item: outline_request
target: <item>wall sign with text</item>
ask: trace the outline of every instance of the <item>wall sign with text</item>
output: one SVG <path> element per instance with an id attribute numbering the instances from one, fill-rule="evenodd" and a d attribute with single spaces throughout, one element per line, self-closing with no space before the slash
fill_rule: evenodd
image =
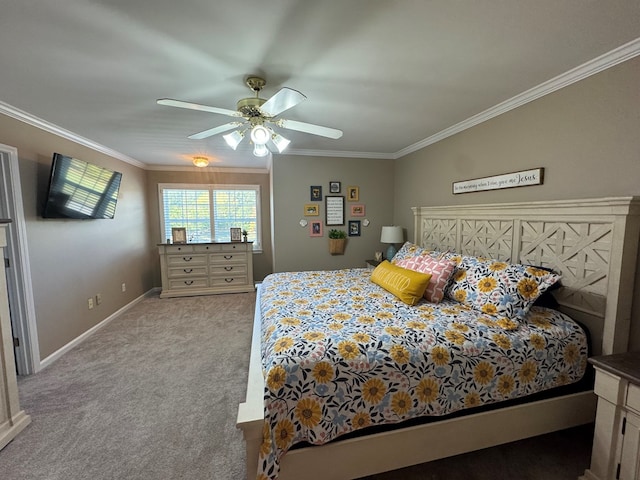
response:
<path id="1" fill-rule="evenodd" d="M 543 184 L 544 172 L 544 167 L 534 169 L 488 177 L 456 182 L 452 183 L 453 194 L 467 193 L 481 191 L 510 188 Z"/>

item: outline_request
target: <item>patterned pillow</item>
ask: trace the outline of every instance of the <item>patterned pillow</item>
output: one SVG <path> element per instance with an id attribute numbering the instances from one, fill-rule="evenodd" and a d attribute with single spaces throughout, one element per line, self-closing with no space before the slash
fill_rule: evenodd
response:
<path id="1" fill-rule="evenodd" d="M 416 244 L 409 242 L 405 242 L 392 259 L 391 263 L 396 264 L 400 261 L 418 256 L 426 256 L 430 255 L 435 252 L 423 248 Z"/>
<path id="2" fill-rule="evenodd" d="M 403 302 L 412 305 L 417 304 L 423 296 L 425 290 L 430 280 L 431 275 L 402 268 L 392 264 L 385 260 L 376 267 L 371 275 L 370 280 L 394 295 Z"/>
<path id="3" fill-rule="evenodd" d="M 426 255 L 424 256 L 417 256 L 400 260 L 396 264 L 401 267 L 420 272 L 431 274 L 431 278 L 423 297 L 430 302 L 435 303 L 439 303 L 444 296 L 445 288 L 457 264 L 447 259 L 439 259 Z"/>
<path id="4" fill-rule="evenodd" d="M 451 280 L 445 290 L 445 295 L 475 309 L 494 316 L 517 320 L 525 316 L 537 298 L 550 287 L 560 280 L 561 276 L 555 273 L 530 266 L 509 263 L 491 259 L 459 255 L 449 253 L 445 256 L 457 264 Z"/>

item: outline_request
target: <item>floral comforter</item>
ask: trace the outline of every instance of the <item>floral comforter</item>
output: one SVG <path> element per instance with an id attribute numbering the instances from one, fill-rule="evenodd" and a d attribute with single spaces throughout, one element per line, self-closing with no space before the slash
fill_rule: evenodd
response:
<path id="1" fill-rule="evenodd" d="M 260 302 L 262 317 L 262 358 L 265 380 L 265 421 L 258 470 L 258 479 L 277 479 L 280 458 L 293 444 L 304 441 L 314 444 L 323 444 L 343 434 L 372 425 L 397 423 L 414 417 L 443 415 L 463 409 L 523 396 L 579 380 L 586 370 L 587 342 L 583 330 L 568 317 L 556 311 L 534 307 L 516 330 L 505 330 L 492 317 L 450 300 L 435 305 L 424 301 L 415 306 L 408 306 L 369 280 L 371 269 L 351 269 L 334 271 L 288 272 L 269 275 L 262 284 Z"/>

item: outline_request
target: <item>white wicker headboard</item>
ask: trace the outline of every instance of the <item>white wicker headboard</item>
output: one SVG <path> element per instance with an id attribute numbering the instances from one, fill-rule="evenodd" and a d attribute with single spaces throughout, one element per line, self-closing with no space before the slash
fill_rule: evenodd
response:
<path id="1" fill-rule="evenodd" d="M 414 242 L 425 248 L 442 251 L 449 250 L 469 255 L 489 257 L 516 263 L 546 266 L 562 273 L 562 289 L 553 292 L 563 311 L 585 324 L 589 329 L 592 337 L 594 354 L 606 354 L 627 351 L 640 227 L 640 197 L 622 197 L 597 199 L 434 207 L 413 207 L 415 221 Z"/>

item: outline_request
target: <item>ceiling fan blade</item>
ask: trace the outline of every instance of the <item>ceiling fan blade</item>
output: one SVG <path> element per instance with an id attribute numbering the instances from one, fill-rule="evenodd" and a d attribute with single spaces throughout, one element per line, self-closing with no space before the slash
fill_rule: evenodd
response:
<path id="1" fill-rule="evenodd" d="M 306 99 L 306 96 L 300 92 L 287 87 L 283 87 L 264 103 L 260 108 L 261 111 L 270 116 L 273 117 L 291 108 Z"/>
<path id="2" fill-rule="evenodd" d="M 299 131 L 307 133 L 326 137 L 334 139 L 338 139 L 342 137 L 343 133 L 341 130 L 331 128 L 307 123 L 292 120 L 280 119 L 276 124 L 283 128 Z"/>
<path id="3" fill-rule="evenodd" d="M 240 122 L 231 122 L 226 124 L 216 127 L 197 133 L 188 136 L 189 139 L 203 139 L 241 126 L 243 124 Z"/>
<path id="4" fill-rule="evenodd" d="M 172 99 L 165 98 L 157 100 L 157 104 L 162 105 L 195 110 L 237 117 L 242 115 L 239 112 L 227 109 L 215 107 L 193 103 L 185 102 Z"/>

